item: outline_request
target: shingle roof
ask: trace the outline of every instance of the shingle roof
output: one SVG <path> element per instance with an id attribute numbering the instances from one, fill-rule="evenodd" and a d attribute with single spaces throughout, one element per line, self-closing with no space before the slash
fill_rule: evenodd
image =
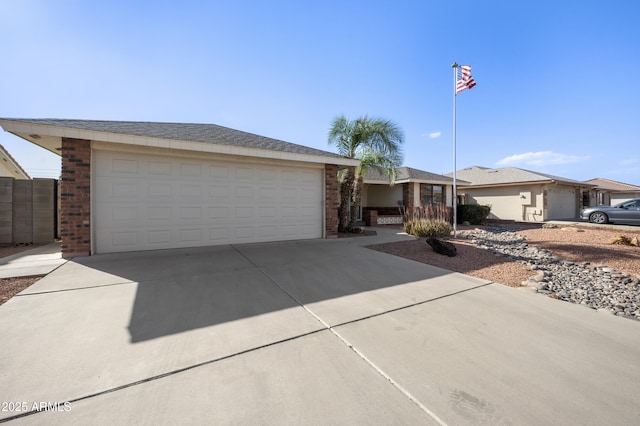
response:
<path id="1" fill-rule="evenodd" d="M 608 179 L 602 178 L 596 178 L 585 181 L 586 182 L 598 186 L 598 188 L 616 191 L 623 191 L 636 192 L 640 191 L 640 186 L 624 183 Z"/>
<path id="2" fill-rule="evenodd" d="M 555 181 L 585 186 L 591 186 L 584 182 L 543 173 L 513 167 L 509 167 L 494 169 L 476 166 L 473 166 L 465 169 L 456 171 L 457 178 L 470 182 L 472 186 L 476 186 L 493 185 L 497 186 L 506 184 L 521 183 L 527 183 L 549 181 Z M 448 172 L 447 177 L 453 174 Z"/>
<path id="3" fill-rule="evenodd" d="M 246 132 L 212 124 L 149 122 L 114 121 L 62 119 L 3 119 L 3 120 L 84 130 L 154 138 L 224 145 L 308 155 L 341 158 L 346 158 L 337 154 Z"/>
<path id="4" fill-rule="evenodd" d="M 451 184 L 453 183 L 453 178 L 446 176 L 408 167 L 401 167 L 396 169 L 396 182 L 409 181 L 417 181 L 438 183 Z M 364 181 L 388 181 L 387 175 L 374 168 L 368 168 L 365 173 Z"/>

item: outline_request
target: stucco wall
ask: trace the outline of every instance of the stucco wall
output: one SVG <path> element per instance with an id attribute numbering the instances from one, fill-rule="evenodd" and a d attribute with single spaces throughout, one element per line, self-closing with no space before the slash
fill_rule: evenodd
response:
<path id="1" fill-rule="evenodd" d="M 445 204 L 448 207 L 452 207 L 453 191 L 453 186 L 448 184 L 445 188 L 444 192 Z M 458 188 L 457 191 L 459 191 Z"/>
<path id="2" fill-rule="evenodd" d="M 543 200 L 542 185 L 521 185 L 517 186 L 482 188 L 458 188 L 458 194 L 465 194 L 467 202 L 471 204 L 486 205 L 491 205 L 491 213 L 489 218 L 493 219 L 538 222 L 543 220 Z"/>
<path id="3" fill-rule="evenodd" d="M 556 219 L 575 218 L 578 213 L 577 209 L 579 192 L 576 188 L 564 185 L 546 185 L 537 184 L 533 185 L 520 185 L 504 187 L 478 188 L 458 188 L 458 194 L 466 194 L 467 202 L 471 204 L 490 205 L 492 210 L 489 218 L 493 219 L 537 222 Z"/>
<path id="4" fill-rule="evenodd" d="M 403 201 L 402 190 L 402 185 L 397 184 L 393 186 L 374 184 L 368 184 L 364 186 L 362 205 L 365 207 L 398 207 L 398 201 Z"/>

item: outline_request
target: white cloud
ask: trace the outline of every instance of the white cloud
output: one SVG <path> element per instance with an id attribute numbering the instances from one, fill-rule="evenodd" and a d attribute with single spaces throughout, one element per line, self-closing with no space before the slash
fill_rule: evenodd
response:
<path id="1" fill-rule="evenodd" d="M 619 161 L 619 163 L 617 164 L 624 166 L 634 164 L 640 162 L 640 161 L 638 158 L 635 158 L 631 159 L 626 159 Z"/>
<path id="2" fill-rule="evenodd" d="M 440 137 L 442 133 L 440 132 L 431 132 L 433 133 L 428 133 L 427 136 L 431 139 L 436 139 Z"/>
<path id="3" fill-rule="evenodd" d="M 558 153 L 550 151 L 539 151 L 537 152 L 529 152 L 521 154 L 518 154 L 506 157 L 500 160 L 495 164 L 500 165 L 507 165 L 511 166 L 516 165 L 524 165 L 539 166 L 556 165 L 574 163 L 583 161 L 589 158 L 588 156 L 580 156 Z"/>

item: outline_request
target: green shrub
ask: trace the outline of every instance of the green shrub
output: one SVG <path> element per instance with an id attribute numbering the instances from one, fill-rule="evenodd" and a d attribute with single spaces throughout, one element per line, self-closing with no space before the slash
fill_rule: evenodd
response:
<path id="1" fill-rule="evenodd" d="M 491 206 L 483 205 L 462 204 L 457 206 L 457 223 L 459 224 L 465 221 L 467 221 L 472 224 L 476 225 L 480 224 L 486 220 L 489 215 L 491 210 Z"/>
<path id="2" fill-rule="evenodd" d="M 445 237 L 450 235 L 452 229 L 450 223 L 444 220 L 417 218 L 409 218 L 403 222 L 403 229 L 407 234 L 419 237 Z"/>

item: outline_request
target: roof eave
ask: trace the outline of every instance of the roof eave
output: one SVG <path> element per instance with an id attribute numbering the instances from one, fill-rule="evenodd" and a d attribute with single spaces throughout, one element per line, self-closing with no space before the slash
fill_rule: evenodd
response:
<path id="1" fill-rule="evenodd" d="M 407 179 L 398 179 L 393 182 L 394 184 L 413 183 L 422 183 L 426 184 L 447 185 L 452 186 L 454 182 L 450 181 L 445 181 L 425 179 L 405 178 Z M 362 183 L 369 184 L 390 184 L 389 180 L 364 179 Z M 458 181 L 456 185 L 465 186 L 470 184 L 467 182 L 462 182 Z"/>
<path id="2" fill-rule="evenodd" d="M 209 143 L 177 140 L 88 130 L 34 123 L 21 122 L 10 120 L 0 120 L 0 125 L 4 130 L 56 154 L 60 155 L 62 137 L 121 144 L 182 150 L 189 151 L 274 159 L 315 163 L 330 164 L 341 166 L 356 166 L 360 164 L 359 160 L 343 157 L 324 156 L 235 146 Z"/>
<path id="3" fill-rule="evenodd" d="M 530 181 L 511 182 L 505 183 L 477 184 L 469 183 L 471 184 L 465 185 L 469 188 L 485 188 L 492 187 L 519 186 L 528 185 L 551 184 L 558 184 L 570 186 L 588 187 L 589 188 L 595 187 L 595 185 L 578 182 L 570 182 L 564 181 L 554 180 L 548 179 L 550 180 Z"/>
<path id="4" fill-rule="evenodd" d="M 0 150 L 2 152 L 2 156 L 8 164 L 10 168 L 14 170 L 15 177 L 19 179 L 30 180 L 31 178 L 29 175 L 7 150 L 3 146 Z"/>

